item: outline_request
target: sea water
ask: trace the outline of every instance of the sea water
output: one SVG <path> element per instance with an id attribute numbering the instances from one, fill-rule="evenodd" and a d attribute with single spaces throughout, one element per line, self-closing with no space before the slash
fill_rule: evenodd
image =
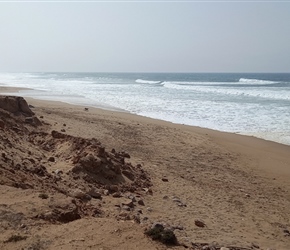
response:
<path id="1" fill-rule="evenodd" d="M 230 73 L 0 73 L 0 84 L 9 86 L 26 87 L 34 90 L 22 91 L 19 95 L 41 99 L 62 101 L 70 103 L 132 113 L 148 117 L 161 119 L 175 123 L 198 126 L 223 131 L 249 135 L 290 145 L 290 73 L 278 74 Z"/>

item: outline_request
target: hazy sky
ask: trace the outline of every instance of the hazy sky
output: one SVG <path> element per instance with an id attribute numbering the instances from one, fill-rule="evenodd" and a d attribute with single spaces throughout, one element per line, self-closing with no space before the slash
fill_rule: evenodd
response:
<path id="1" fill-rule="evenodd" d="M 143 1 L 117 2 L 37 2 L 10 2 L 0 1 L 0 72 L 12 71 L 14 72 L 53 71 L 120 72 L 290 72 L 290 1 L 278 1 L 268 2 L 256 1 L 238 2 L 230 1 L 164 2 L 147 2 Z"/>

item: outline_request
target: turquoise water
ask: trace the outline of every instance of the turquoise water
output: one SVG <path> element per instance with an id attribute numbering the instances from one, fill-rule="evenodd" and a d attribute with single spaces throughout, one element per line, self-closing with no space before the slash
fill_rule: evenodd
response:
<path id="1" fill-rule="evenodd" d="M 290 74 L 253 74 L 240 73 L 235 74 L 197 73 L 0 73 L 0 83 L 5 85 L 31 88 L 35 90 L 22 92 L 21 95 L 50 100 L 58 100 L 70 103 L 99 107 L 106 109 L 117 110 L 178 123 L 191 125 L 254 136 L 290 145 Z"/>

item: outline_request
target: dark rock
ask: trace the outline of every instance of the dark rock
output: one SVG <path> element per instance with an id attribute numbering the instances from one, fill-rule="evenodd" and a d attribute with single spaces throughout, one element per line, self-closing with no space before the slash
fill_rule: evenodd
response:
<path id="1" fill-rule="evenodd" d="M 47 173 L 47 169 L 43 166 L 36 166 L 38 167 L 31 168 L 30 171 L 31 172 L 38 175 L 39 176 L 46 176 L 48 172 Z"/>
<path id="2" fill-rule="evenodd" d="M 139 201 L 138 199 L 138 204 L 144 206 L 145 206 L 145 204 L 143 200 L 141 198 Z"/>
<path id="3" fill-rule="evenodd" d="M 173 231 L 169 229 L 165 229 L 163 225 L 159 223 L 154 223 L 151 228 L 145 231 L 145 234 L 152 238 L 153 240 L 157 240 L 167 245 L 178 245 L 178 242 L 176 237 Z"/>
<path id="4" fill-rule="evenodd" d="M 29 161 L 34 164 L 35 162 L 36 161 L 32 158 L 28 158 Z"/>
<path id="5" fill-rule="evenodd" d="M 194 221 L 196 226 L 204 228 L 202 227 L 205 227 L 205 223 L 203 221 L 195 219 L 197 220 Z"/>
<path id="6" fill-rule="evenodd" d="M 112 194 L 112 197 L 117 198 L 118 198 L 122 197 L 121 192 L 116 192 Z"/>
<path id="7" fill-rule="evenodd" d="M 108 188 L 109 192 L 111 193 L 115 193 L 119 191 L 119 187 L 116 185 L 110 185 Z"/>
<path id="8" fill-rule="evenodd" d="M 125 158 L 130 158 L 130 155 L 129 154 L 125 152 L 121 152 L 120 155 Z"/>
<path id="9" fill-rule="evenodd" d="M 153 228 L 157 229 L 164 230 L 164 225 L 162 223 L 156 222 L 152 224 L 151 229 L 155 229 Z"/>
<path id="10" fill-rule="evenodd" d="M 123 170 L 122 173 L 122 174 L 128 178 L 129 180 L 134 181 L 135 177 L 133 173 L 127 170 Z"/>
<path id="11" fill-rule="evenodd" d="M 133 194 L 129 194 L 131 195 L 128 195 L 128 198 L 132 200 L 134 202 L 136 202 L 136 198 Z"/>
<path id="12" fill-rule="evenodd" d="M 57 175 L 59 175 L 63 174 L 63 171 L 58 169 L 53 172 Z"/>
<path id="13" fill-rule="evenodd" d="M 123 205 L 122 208 L 122 210 L 129 211 L 131 211 L 131 208 L 129 206 L 125 205 Z"/>
<path id="14" fill-rule="evenodd" d="M 11 113 L 16 114 L 22 114 L 26 116 L 30 116 L 34 115 L 34 114 L 29 107 L 26 101 L 23 97 L 11 96 L 0 96 L 0 108 L 1 108 Z"/>
<path id="15" fill-rule="evenodd" d="M 94 188 L 91 188 L 87 194 L 96 199 L 101 199 L 102 197 L 101 191 Z"/>
<path id="16" fill-rule="evenodd" d="M 62 139 L 66 137 L 66 135 L 58 132 L 54 130 L 51 132 L 52 137 L 58 139 Z"/>
<path id="17" fill-rule="evenodd" d="M 66 130 L 65 129 L 61 129 L 61 132 L 66 132 Z"/>
<path id="18" fill-rule="evenodd" d="M 143 188 L 143 189 L 147 195 L 148 194 L 153 195 L 153 190 L 150 188 Z"/>
<path id="19" fill-rule="evenodd" d="M 33 121 L 33 117 L 26 117 L 25 120 L 26 123 L 31 123 L 32 125 Z"/>
<path id="20" fill-rule="evenodd" d="M 164 177 L 162 179 L 163 182 L 168 182 L 169 181 L 168 178 Z"/>
<path id="21" fill-rule="evenodd" d="M 121 201 L 121 205 L 122 207 L 125 206 L 129 206 L 127 207 L 133 208 L 134 206 L 134 202 L 133 204 L 132 200 L 125 198 L 124 197 Z"/>
<path id="22" fill-rule="evenodd" d="M 55 162 L 55 158 L 51 156 L 51 157 L 48 158 L 48 161 L 51 162 Z"/>

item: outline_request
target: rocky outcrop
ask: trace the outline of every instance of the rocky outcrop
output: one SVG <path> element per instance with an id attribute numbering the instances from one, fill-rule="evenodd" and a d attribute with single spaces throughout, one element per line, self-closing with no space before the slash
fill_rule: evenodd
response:
<path id="1" fill-rule="evenodd" d="M 22 114 L 25 116 L 33 116 L 34 114 L 29 107 L 29 106 L 26 101 L 23 97 L 11 96 L 0 96 L 0 108 L 5 110 L 16 115 Z"/>
<path id="2" fill-rule="evenodd" d="M 0 96 L 0 119 L 1 117 L 0 125 L 0 129 L 5 129 L 3 128 L 10 129 L 19 130 L 19 127 L 23 127 L 24 122 L 26 125 L 38 126 L 42 125 L 42 123 L 35 115 L 26 101 L 23 97 L 11 96 Z M 14 123 L 15 119 L 16 116 L 17 117 L 17 121 L 18 122 Z"/>

